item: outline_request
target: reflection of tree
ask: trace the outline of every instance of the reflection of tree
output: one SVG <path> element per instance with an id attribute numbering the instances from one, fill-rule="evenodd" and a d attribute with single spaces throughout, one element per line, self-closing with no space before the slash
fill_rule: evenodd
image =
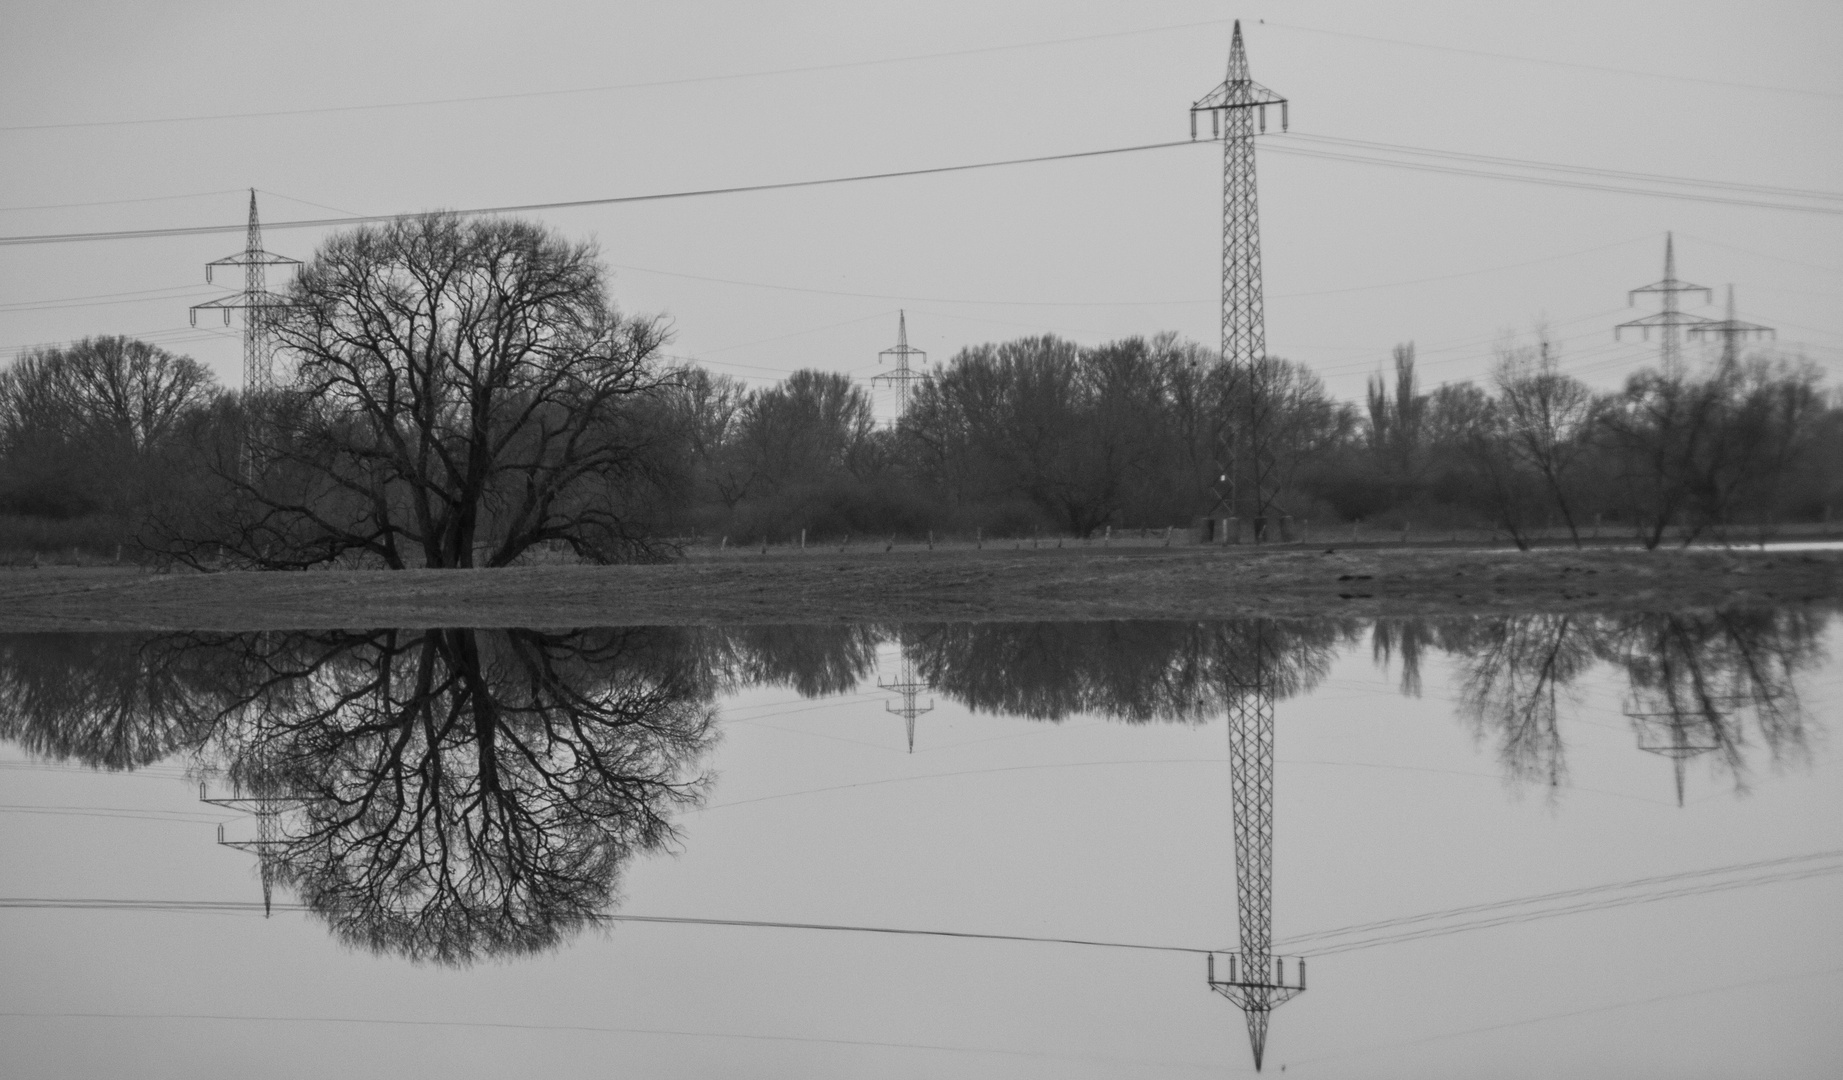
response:
<path id="1" fill-rule="evenodd" d="M 726 686 L 788 686 L 804 697 L 849 693 L 876 668 L 876 650 L 885 635 L 876 626 L 867 624 L 828 624 L 820 625 L 753 625 L 705 632 L 711 663 L 726 675 Z"/>
<path id="2" fill-rule="evenodd" d="M 1461 667 L 1461 709 L 1480 739 L 1495 738 L 1505 774 L 1515 781 L 1542 783 L 1555 791 L 1565 779 L 1565 747 L 1559 727 L 1559 703 L 1576 679 L 1593 664 L 1594 620 L 1576 615 L 1544 614 L 1485 620 L 1474 626 Z"/>
<path id="3" fill-rule="evenodd" d="M 1565 746 L 1559 724 L 1572 687 L 1596 663 L 1605 662 L 1623 671 L 1628 684 L 1626 712 L 1638 726 L 1639 747 L 1683 761 L 1706 751 L 1743 787 L 1750 726 L 1776 762 L 1803 753 L 1808 723 L 1795 686 L 1796 676 L 1822 662 L 1821 635 L 1829 614 L 1818 610 L 1790 609 L 1611 616 L 1545 614 L 1378 620 L 1372 631 L 1372 652 L 1380 663 L 1401 656 L 1403 693 L 1418 693 L 1422 656 L 1433 648 L 1455 657 L 1461 691 L 1460 709 L 1480 738 L 1493 741 L 1510 778 L 1558 787 L 1566 776 Z"/>
<path id="4" fill-rule="evenodd" d="M 658 849 L 671 839 L 670 809 L 696 799 L 701 786 L 691 767 L 712 741 L 711 681 L 694 648 L 676 631 L 630 629 L 580 632 L 442 630 L 172 638 L 142 643 L 137 655 L 166 655 L 178 672 L 226 667 L 238 673 L 205 709 L 169 707 L 180 696 L 155 690 L 167 676 L 144 668 L 139 696 L 119 710 L 123 727 L 184 734 L 159 740 L 161 750 L 187 746 L 206 770 L 226 772 L 243 792 L 285 794 L 291 809 L 280 822 L 273 871 L 348 942 L 447 964 L 542 949 L 559 942 L 613 903 L 620 867 L 636 853 Z M 33 715 L 24 727 L 88 760 L 100 760 L 123 740 L 90 738 L 102 714 L 76 707 Z M 44 683 L 11 666 L 0 679 L 6 688 Z"/>
<path id="5" fill-rule="evenodd" d="M 1328 669 L 1334 648 L 1349 630 L 1338 620 L 1237 620 L 1218 622 L 971 623 L 909 626 L 903 632 L 916 651 L 916 664 L 926 682 L 975 711 L 1057 720 L 1078 713 L 1095 713 L 1132 722 L 1171 720 L 1199 722 L 1221 713 L 1232 687 L 1250 685 L 1257 666 L 1281 699 L 1315 686 Z"/>
<path id="6" fill-rule="evenodd" d="M 68 633 L 0 636 L 0 737 L 16 741 L 26 752 L 112 770 L 142 767 L 197 744 L 208 736 L 223 704 L 221 665 L 203 664 L 175 649 L 173 640 L 140 635 Z"/>
<path id="7" fill-rule="evenodd" d="M 1601 652 L 1625 671 L 1630 689 L 1627 711 L 1639 725 L 1641 745 L 1683 760 L 1694 752 L 1708 752 L 1721 769 L 1732 774 L 1737 788 L 1745 789 L 1745 754 L 1751 726 L 1775 763 L 1802 756 L 1807 745 L 1807 722 L 1794 677 L 1822 662 L 1820 639 L 1826 615 L 1818 611 L 1789 609 L 1635 616 L 1608 620 Z"/>

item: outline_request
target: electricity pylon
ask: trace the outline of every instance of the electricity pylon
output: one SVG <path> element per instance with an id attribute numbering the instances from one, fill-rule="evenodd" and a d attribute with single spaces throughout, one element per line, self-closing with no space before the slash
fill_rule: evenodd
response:
<path id="1" fill-rule="evenodd" d="M 1739 321 L 1736 316 L 1733 285 L 1729 283 L 1726 287 L 1726 319 L 1702 322 L 1689 328 L 1688 335 L 1693 338 L 1720 337 L 1722 343 L 1721 364 L 1728 367 L 1738 363 L 1740 342 L 1756 338 L 1776 338 L 1776 330 L 1770 327 Z"/>
<path id="2" fill-rule="evenodd" d="M 1635 304 L 1637 295 L 1644 293 L 1659 294 L 1662 305 L 1658 313 L 1620 324 L 1615 327 L 1615 341 L 1620 340 L 1624 329 L 1639 329 L 1643 339 L 1648 341 L 1652 328 L 1660 329 L 1660 355 L 1663 372 L 1668 378 L 1681 374 L 1681 355 L 1679 331 L 1685 328 L 1693 328 L 1713 322 L 1707 318 L 1679 311 L 1678 297 L 1682 294 L 1699 292 L 1704 294 L 1706 304 L 1713 296 L 1706 287 L 1684 282 L 1676 278 L 1673 235 L 1667 232 L 1664 272 L 1663 280 L 1628 292 L 1628 305 Z"/>
<path id="3" fill-rule="evenodd" d="M 899 675 L 894 681 L 878 681 L 879 688 L 900 694 L 902 699 L 900 707 L 894 702 L 885 702 L 886 712 L 904 717 L 909 751 L 912 755 L 914 748 L 917 716 L 932 710 L 935 704 L 931 698 L 926 706 L 918 705 L 918 696 L 930 687 L 918 678 L 912 658 L 907 648 L 899 643 Z"/>
<path id="4" fill-rule="evenodd" d="M 1238 19 L 1234 25 L 1225 81 L 1190 106 L 1191 138 L 1197 139 L 1199 113 L 1208 113 L 1212 136 L 1224 143 L 1221 305 L 1221 353 L 1231 382 L 1224 400 L 1233 403 L 1238 391 L 1246 395 L 1240 419 L 1225 418 L 1217 430 L 1219 503 L 1235 516 L 1247 511 L 1256 543 L 1264 538 L 1267 515 L 1276 497 L 1271 425 L 1273 403 L 1266 355 L 1254 136 L 1267 130 L 1267 106 L 1278 105 L 1282 130 L 1288 127 L 1287 100 L 1251 79 Z"/>
<path id="5" fill-rule="evenodd" d="M 281 814 L 301 802 L 297 797 L 275 793 L 245 793 L 240 781 L 234 781 L 231 796 L 209 797 L 205 782 L 200 783 L 200 801 L 252 815 L 256 822 L 256 836 L 253 840 L 227 838 L 223 824 L 219 824 L 217 842 L 221 845 L 257 855 L 265 918 L 271 914 L 274 869 L 282 854 L 296 842 L 283 835 L 280 824 Z"/>
<path id="6" fill-rule="evenodd" d="M 200 310 L 222 310 L 225 325 L 230 325 L 232 310 L 244 311 L 244 357 L 243 386 L 246 394 L 261 394 L 273 389 L 274 377 L 269 325 L 273 310 L 290 306 L 287 298 L 266 289 L 266 268 L 272 266 L 301 265 L 299 261 L 263 250 L 255 191 L 252 187 L 250 194 L 246 247 L 243 251 L 206 264 L 208 282 L 212 282 L 213 270 L 218 267 L 239 266 L 245 271 L 243 292 L 191 307 L 190 313 L 193 326 Z"/>
<path id="7" fill-rule="evenodd" d="M 881 351 L 879 355 L 879 363 L 892 362 L 897 366 L 891 371 L 873 376 L 872 383 L 889 382 L 895 387 L 897 398 L 896 422 L 907 413 L 911 383 L 922 376 L 920 371 L 910 367 L 910 358 L 919 358 L 919 363 L 926 364 L 926 352 L 909 346 L 906 333 L 906 311 L 899 311 L 899 328 L 897 344 L 893 348 Z"/>
<path id="8" fill-rule="evenodd" d="M 1250 672 L 1231 671 L 1226 679 L 1240 951 L 1228 954 L 1226 966 L 1219 966 L 1214 952 L 1208 956 L 1207 985 L 1243 1010 L 1256 1069 L 1261 1070 L 1271 1010 L 1305 991 L 1305 958 L 1275 956 L 1272 951 L 1272 880 L 1275 675 L 1267 654 L 1267 625 L 1257 622 Z"/>

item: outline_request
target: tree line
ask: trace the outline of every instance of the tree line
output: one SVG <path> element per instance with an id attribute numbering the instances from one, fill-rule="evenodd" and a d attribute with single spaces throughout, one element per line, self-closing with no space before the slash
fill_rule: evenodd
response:
<path id="1" fill-rule="evenodd" d="M 879 424 L 868 391 L 843 374 L 807 369 L 763 388 L 664 356 L 668 324 L 618 310 L 595 249 L 530 222 L 434 214 L 358 228 L 329 238 L 290 286 L 287 304 L 254 312 L 288 377 L 261 394 L 226 390 L 198 362 L 144 342 L 108 336 L 28 351 L 0 372 L 0 546 L 127 551 L 197 565 L 498 567 L 559 551 L 592 562 L 664 558 L 689 539 L 767 540 L 947 534 L 1090 536 L 1103 529 L 1184 527 L 1224 506 L 1224 448 L 1259 404 L 1277 521 L 1490 528 L 1527 547 L 1540 534 L 1621 533 L 1653 546 L 1789 522 L 1827 520 L 1843 493 L 1843 402 L 1811 362 L 1763 349 L 1677 370 L 1644 369 L 1604 394 L 1569 374 L 1547 334 L 1498 346 L 1489 379 L 1423 388 L 1411 343 L 1395 347 L 1391 373 L 1373 378 L 1364 402 L 1336 401 L 1307 366 L 1269 357 L 1258 380 L 1239 377 L 1214 350 L 1167 333 L 1084 346 L 1050 335 L 968 347 L 921 378 L 899 423 Z"/>

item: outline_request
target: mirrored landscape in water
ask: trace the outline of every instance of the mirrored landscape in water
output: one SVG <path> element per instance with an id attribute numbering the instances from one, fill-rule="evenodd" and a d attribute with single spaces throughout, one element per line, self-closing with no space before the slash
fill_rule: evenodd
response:
<path id="1" fill-rule="evenodd" d="M 0 1071 L 21 1076 L 415 1075 L 1083 1076 L 1294 1071 L 1327 1076 L 1475 1075 L 1482 1061 L 1525 1075 L 1830 1075 L 1843 1050 L 1833 1017 L 1843 1012 L 1843 791 L 1832 745 L 1843 687 L 1832 610 L 1798 608 L 1650 614 L 1109 623 L 997 623 L 317 632 L 0 635 L 0 763 L 6 1011 L 15 1015 Z"/>

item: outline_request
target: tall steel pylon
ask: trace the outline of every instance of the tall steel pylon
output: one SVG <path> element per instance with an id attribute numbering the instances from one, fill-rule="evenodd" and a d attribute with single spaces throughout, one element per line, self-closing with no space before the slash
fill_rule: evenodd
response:
<path id="1" fill-rule="evenodd" d="M 919 363 L 926 364 L 926 352 L 909 346 L 906 331 L 906 311 L 899 311 L 899 327 L 897 344 L 890 349 L 884 350 L 878 354 L 880 363 L 893 362 L 897 366 L 891 371 L 873 376 L 872 383 L 889 382 L 895 387 L 897 398 L 896 422 L 906 415 L 912 382 L 921 377 L 920 371 L 910 367 L 910 358 L 919 358 Z"/>
<path id="2" fill-rule="evenodd" d="M 255 188 L 250 193 L 246 246 L 243 251 L 206 264 L 208 282 L 212 281 L 214 268 L 239 265 L 245 271 L 243 292 L 191 307 L 190 313 L 193 326 L 200 310 L 222 310 L 225 326 L 230 324 L 232 310 L 244 311 L 244 357 L 243 386 L 246 394 L 266 393 L 274 387 L 273 359 L 270 335 L 271 316 L 275 310 L 289 306 L 288 298 L 266 289 L 266 268 L 270 266 L 301 265 L 299 261 L 263 250 Z"/>
<path id="3" fill-rule="evenodd" d="M 1208 113 L 1212 136 L 1224 142 L 1221 309 L 1221 352 L 1230 377 L 1227 400 L 1245 396 L 1240 419 L 1225 418 L 1217 433 L 1219 501 L 1232 515 L 1250 517 L 1256 543 L 1264 538 L 1267 515 L 1277 495 L 1274 484 L 1275 458 L 1271 443 L 1272 399 L 1266 355 L 1254 136 L 1267 128 L 1267 106 L 1278 105 L 1282 130 L 1288 127 L 1287 100 L 1251 79 L 1238 19 L 1234 25 L 1225 81 L 1190 106 L 1191 138 L 1199 137 L 1199 113 Z"/>
<path id="4" fill-rule="evenodd" d="M 1660 330 L 1660 361 L 1665 375 L 1671 378 L 1682 373 L 1680 330 L 1690 329 L 1713 322 L 1706 317 L 1680 312 L 1678 297 L 1683 294 L 1701 292 L 1708 303 L 1713 296 L 1706 287 L 1680 281 L 1676 276 L 1673 235 L 1667 232 L 1663 280 L 1628 292 L 1628 305 L 1635 304 L 1638 294 L 1659 294 L 1662 305 L 1658 313 L 1620 324 L 1615 327 L 1615 341 L 1620 340 L 1624 329 L 1638 329 L 1645 341 L 1654 327 Z"/>
<path id="5" fill-rule="evenodd" d="M 1261 1070 L 1271 1010 L 1305 990 L 1305 959 L 1277 956 L 1272 953 L 1272 924 L 1275 672 L 1268 656 L 1268 627 L 1263 621 L 1255 627 L 1253 654 L 1245 671 L 1231 664 L 1226 690 L 1230 754 L 1240 951 L 1227 954 L 1224 966 L 1213 952 L 1208 956 L 1208 985 L 1243 1010 L 1256 1069 Z"/>
<path id="6" fill-rule="evenodd" d="M 914 748 L 917 716 L 933 709 L 935 704 L 931 698 L 926 706 L 918 705 L 919 695 L 929 689 L 929 685 L 918 678 L 912 656 L 906 646 L 899 643 L 899 674 L 894 681 L 879 680 L 879 688 L 901 694 L 901 706 L 892 701 L 885 704 L 886 712 L 903 717 L 905 721 L 908 750 L 912 755 Z"/>
<path id="7" fill-rule="evenodd" d="M 1755 338 L 1776 338 L 1776 329 L 1737 320 L 1733 285 L 1729 283 L 1726 287 L 1726 317 L 1722 320 L 1701 322 L 1689 328 L 1688 335 L 1693 338 L 1719 337 L 1722 343 L 1721 364 L 1728 367 L 1738 363 L 1741 342 Z"/>

